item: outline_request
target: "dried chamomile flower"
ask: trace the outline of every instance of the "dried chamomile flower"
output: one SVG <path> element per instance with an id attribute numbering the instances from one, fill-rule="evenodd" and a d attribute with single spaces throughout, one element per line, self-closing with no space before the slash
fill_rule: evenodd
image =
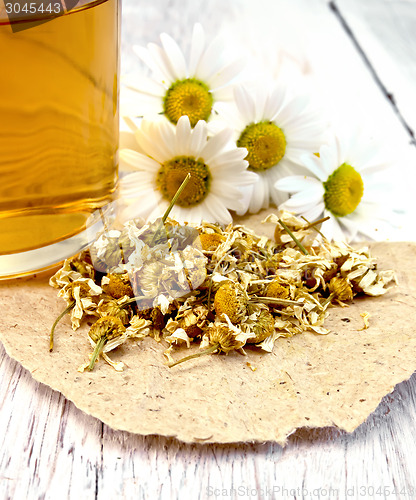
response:
<path id="1" fill-rule="evenodd" d="M 120 319 L 123 325 L 128 325 L 132 314 L 132 308 L 128 304 L 128 300 L 124 299 L 125 295 L 122 299 L 117 300 L 105 298 L 101 299 L 97 306 L 96 310 L 97 314 L 101 317 L 108 316 L 116 317 Z"/>
<path id="2" fill-rule="evenodd" d="M 128 273 L 120 274 L 109 273 L 101 279 L 101 286 L 105 293 L 116 299 L 126 296 L 130 297 L 134 297 L 133 289 L 131 285 Z"/>
<path id="3" fill-rule="evenodd" d="M 268 309 L 262 309 L 256 314 L 254 314 L 254 318 L 250 318 L 250 321 L 244 324 L 249 323 L 251 332 L 255 335 L 247 339 L 247 343 L 251 343 L 256 344 L 261 342 L 274 333 L 275 329 L 274 325 L 275 321 L 273 316 Z"/>
<path id="4" fill-rule="evenodd" d="M 390 270 L 376 272 L 372 270 L 369 270 L 358 283 L 356 286 L 357 289 L 368 295 L 373 296 L 378 296 L 382 295 L 386 293 L 388 289 L 385 287 L 389 284 L 393 282 L 397 284 L 396 274 Z"/>
<path id="5" fill-rule="evenodd" d="M 119 266 L 124 262 L 124 258 L 123 251 L 120 245 L 119 238 L 122 233 L 118 230 L 113 229 L 100 235 L 100 236 L 90 247 L 90 253 L 93 264 L 96 269 L 102 272 L 107 272 Z"/>
<path id="6" fill-rule="evenodd" d="M 236 237 L 232 245 L 232 251 L 231 255 L 235 256 L 240 260 L 246 260 L 250 255 L 253 249 L 254 244 L 255 240 L 252 234 L 248 233 L 237 232 Z"/>
<path id="7" fill-rule="evenodd" d="M 175 328 L 172 332 L 163 336 L 163 339 L 168 342 L 171 346 L 175 343 L 178 344 L 182 343 L 182 342 L 186 344 L 189 349 L 191 340 L 184 329 L 180 328 Z M 166 328 L 167 330 L 169 327 L 167 323 Z"/>
<path id="8" fill-rule="evenodd" d="M 354 295 L 353 292 L 352 287 L 348 280 L 340 276 L 336 276 L 331 279 L 328 285 L 328 288 L 330 292 L 330 300 L 335 299 L 341 302 L 348 302 L 352 301 Z"/>
<path id="9" fill-rule="evenodd" d="M 360 293 L 364 293 L 368 295 L 377 296 L 384 294 L 387 290 L 386 286 L 393 282 L 397 284 L 397 280 L 394 271 L 389 270 L 377 272 L 375 259 L 371 257 L 367 248 L 356 250 L 351 249 L 347 257 L 340 268 L 340 274 L 348 279 L 351 283 L 355 292 Z"/>
<path id="10" fill-rule="evenodd" d="M 126 329 L 126 334 L 128 338 L 142 339 L 150 335 L 152 322 L 137 315 L 136 315 L 131 318 L 129 325 Z"/>
<path id="11" fill-rule="evenodd" d="M 207 334 L 209 338 L 209 343 L 211 347 L 223 352 L 227 353 L 233 350 L 237 350 L 243 347 L 246 343 L 246 339 L 240 339 L 239 334 L 243 332 L 230 327 L 230 325 L 225 323 L 214 323 L 209 326 L 207 330 Z"/>
<path id="12" fill-rule="evenodd" d="M 246 309 L 248 300 L 246 293 L 239 283 L 237 283 L 230 281 L 225 281 L 216 292 L 214 300 L 214 308 L 217 316 L 221 317 L 225 314 L 232 323 L 238 323 L 245 317 L 247 313 Z"/>
<path id="13" fill-rule="evenodd" d="M 275 279 L 269 283 L 265 291 L 265 296 L 275 298 L 285 299 L 289 298 L 290 294 L 290 289 L 286 286 L 282 285 L 279 279 Z"/>
<path id="14" fill-rule="evenodd" d="M 82 252 L 77 256 L 68 259 L 70 267 L 75 271 L 81 274 L 82 277 L 94 279 L 96 274 L 95 269 L 92 264 L 92 263 L 89 251 L 86 250 Z"/>
<path id="15" fill-rule="evenodd" d="M 49 280 L 49 286 L 60 289 L 74 281 L 78 280 L 81 278 L 89 278 L 94 279 L 95 271 L 89 260 L 89 253 L 84 251 L 77 256 L 65 260 L 62 266 Z"/>
<path id="16" fill-rule="evenodd" d="M 239 350 L 246 344 L 246 337 L 241 330 L 236 329 L 231 323 L 218 323 L 214 323 L 209 326 L 206 333 L 206 337 L 209 347 L 195 354 L 182 358 L 175 362 L 171 359 L 170 352 L 165 352 L 165 354 L 171 362 L 170 362 L 169 367 L 173 367 L 180 363 L 206 355 L 211 354 L 217 351 L 227 353 L 233 350 Z"/>
<path id="17" fill-rule="evenodd" d="M 126 341 L 127 339 L 126 329 L 119 318 L 111 316 L 105 316 L 98 319 L 90 328 L 88 335 L 90 342 L 94 349 L 89 363 L 87 367 L 88 370 L 92 370 L 99 355 L 111 351 Z M 107 356 L 103 356 L 105 360 L 119 372 L 123 369 L 121 363 L 114 363 Z M 79 370 L 83 371 L 82 366 Z"/>
<path id="18" fill-rule="evenodd" d="M 208 311 L 204 306 L 197 306 L 193 308 L 189 308 L 178 313 L 175 319 L 169 318 L 165 327 L 168 332 L 173 333 L 177 329 L 181 329 L 185 331 L 186 335 L 190 338 L 194 338 L 202 335 Z"/>
<path id="19" fill-rule="evenodd" d="M 278 215 L 274 214 L 270 214 L 263 222 L 276 224 L 275 232 L 274 234 L 275 242 L 279 245 L 289 245 L 293 247 L 297 240 L 302 243 L 303 246 L 312 246 L 316 238 L 317 234 L 309 229 L 310 227 L 307 221 L 301 219 L 286 211 L 281 210 Z"/>
<path id="20" fill-rule="evenodd" d="M 53 324 L 50 333 L 50 338 L 49 351 L 53 350 L 55 328 L 61 319 L 71 311 L 71 322 L 73 330 L 79 329 L 81 319 L 86 314 L 94 314 L 98 303 L 93 299 L 102 293 L 102 289 L 90 278 L 84 278 L 76 271 L 70 271 L 76 274 L 71 275 L 71 280 L 64 284 L 64 281 L 58 286 L 58 282 L 53 279 L 52 286 L 59 287 L 63 284 L 58 293 L 58 297 L 63 297 L 68 305 L 56 319 Z"/>
<path id="21" fill-rule="evenodd" d="M 154 299 L 153 307 L 161 306 L 162 312 L 166 313 L 171 302 L 175 299 L 186 295 L 200 286 L 205 280 L 207 271 L 206 266 L 207 259 L 199 249 L 191 246 L 186 246 L 183 250 L 166 252 L 160 256 L 162 258 L 145 262 L 143 266 L 133 273 L 132 278 L 133 289 L 136 295 Z"/>
<path id="22" fill-rule="evenodd" d="M 216 250 L 226 239 L 222 234 L 217 233 L 213 232 L 214 233 L 204 233 L 200 234 L 199 238 L 201 243 L 202 249 L 205 252 L 212 252 Z"/>
<path id="23" fill-rule="evenodd" d="M 97 304 L 92 298 L 100 296 L 102 293 L 101 287 L 95 283 L 91 278 L 80 278 L 64 286 L 58 293 L 58 297 L 63 297 L 67 303 L 68 306 L 73 305 L 73 309 L 71 313 L 72 323 L 73 329 L 76 330 L 80 325 L 80 320 L 82 319 L 84 312 L 88 314 L 94 311 Z"/>

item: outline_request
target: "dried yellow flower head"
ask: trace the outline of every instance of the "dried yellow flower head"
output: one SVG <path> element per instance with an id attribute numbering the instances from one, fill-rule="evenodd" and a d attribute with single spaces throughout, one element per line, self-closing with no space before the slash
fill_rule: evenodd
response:
<path id="1" fill-rule="evenodd" d="M 225 281 L 216 292 L 214 300 L 214 307 L 217 315 L 221 317 L 225 313 L 232 323 L 239 323 L 246 314 L 246 309 L 248 300 L 245 292 L 240 284 L 229 281 Z"/>
<path id="2" fill-rule="evenodd" d="M 268 297 L 284 299 L 288 298 L 290 294 L 289 289 L 281 284 L 278 279 L 273 279 L 275 280 L 271 281 L 269 285 L 267 286 L 265 295 Z"/>
<path id="3" fill-rule="evenodd" d="M 218 233 L 202 233 L 199 237 L 203 252 L 204 251 L 214 251 L 225 241 L 225 237 L 222 235 Z"/>
<path id="4" fill-rule="evenodd" d="M 243 347 L 245 342 L 236 339 L 236 333 L 231 330 L 227 324 L 214 324 L 209 327 L 207 331 L 209 338 L 209 344 L 218 346 L 218 349 L 224 352 L 228 352 Z"/>
<path id="5" fill-rule="evenodd" d="M 328 284 L 328 288 L 330 292 L 333 297 L 342 302 L 347 302 L 353 300 L 353 291 L 351 286 L 349 282 L 345 278 L 339 277 L 333 277 Z"/>
<path id="6" fill-rule="evenodd" d="M 98 319 L 91 327 L 88 334 L 92 341 L 97 344 L 100 340 L 104 340 L 106 342 L 113 340 L 120 336 L 124 334 L 126 330 L 122 322 L 119 318 L 112 316 L 105 316 Z"/>
<path id="7" fill-rule="evenodd" d="M 117 299 L 121 298 L 125 296 L 134 297 L 134 294 L 129 277 L 127 273 L 123 274 L 107 274 L 105 278 L 103 278 L 103 283 L 106 282 L 102 286 L 103 290 L 109 295 L 114 298 Z"/>
<path id="8" fill-rule="evenodd" d="M 90 255 L 86 250 L 78 256 L 69 259 L 69 264 L 71 269 L 79 273 L 84 277 L 90 278 L 94 279 L 95 275 L 95 270 L 91 263 Z"/>
<path id="9" fill-rule="evenodd" d="M 115 317 L 120 319 L 123 325 L 127 325 L 129 322 L 132 315 L 132 310 L 130 306 L 124 306 L 116 300 L 103 300 L 99 304 L 97 308 L 97 313 L 102 317 L 106 316 L 110 316 Z"/>
<path id="10" fill-rule="evenodd" d="M 255 323 L 251 328 L 251 330 L 256 336 L 247 339 L 247 343 L 253 343 L 255 344 L 263 341 L 273 333 L 275 329 L 274 324 L 274 318 L 272 314 L 267 310 L 265 309 L 260 311 Z"/>
<path id="11" fill-rule="evenodd" d="M 119 318 L 112 316 L 105 316 L 100 318 L 92 325 L 88 334 L 90 338 L 91 342 L 94 346 L 94 350 L 91 356 L 91 360 L 87 367 L 90 372 L 93 368 L 98 357 L 101 353 L 106 356 L 104 353 L 115 348 L 124 342 L 127 338 L 126 329 Z M 117 370 L 123 370 L 117 364 L 112 362 L 107 355 L 107 361 Z M 84 367 L 79 369 L 83 371 Z"/>
<path id="12" fill-rule="evenodd" d="M 115 236 L 105 235 L 105 244 L 102 249 L 97 245 L 97 242 L 90 247 L 91 257 L 94 263 L 94 267 L 101 272 L 105 272 L 109 269 L 119 266 L 123 261 L 123 251 L 119 243 L 118 238 L 119 235 Z"/>

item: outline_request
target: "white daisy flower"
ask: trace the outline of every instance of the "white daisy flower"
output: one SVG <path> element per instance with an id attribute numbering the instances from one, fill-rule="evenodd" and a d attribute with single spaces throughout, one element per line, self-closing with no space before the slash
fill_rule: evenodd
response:
<path id="1" fill-rule="evenodd" d="M 155 113 L 162 113 L 171 123 L 176 124 L 181 116 L 185 115 L 189 116 L 191 125 L 195 126 L 199 120 L 209 120 L 217 102 L 232 99 L 231 82 L 241 71 L 244 65 L 241 59 L 231 62 L 224 62 L 221 56 L 224 51 L 222 42 L 218 37 L 206 46 L 204 30 L 200 24 L 195 24 L 193 31 L 189 61 L 187 62 L 183 53 L 175 41 L 165 33 L 160 35 L 162 46 L 150 43 L 147 48 L 136 46 L 132 48 L 153 73 L 154 79 L 134 76 L 125 78 L 124 82 L 129 89 L 134 91 L 127 100 L 127 114 L 139 116 Z"/>
<path id="2" fill-rule="evenodd" d="M 334 137 L 328 144 L 320 147 L 319 155 L 304 156 L 304 165 L 313 176 L 292 176 L 281 179 L 276 183 L 276 189 L 293 195 L 279 208 L 301 215 L 310 221 L 329 216 L 329 220 L 322 224 L 321 231 L 329 240 L 345 240 L 350 241 L 363 238 L 384 239 L 391 217 L 391 210 L 386 202 L 388 198 L 388 184 L 383 177 L 390 165 L 374 153 L 374 145 L 360 144 L 357 136 L 341 142 L 338 138 Z"/>
<path id="3" fill-rule="evenodd" d="M 277 205 L 288 198 L 281 192 L 276 190 L 274 186 L 277 180 L 294 173 L 304 173 L 305 171 L 301 166 L 301 157 L 308 152 L 317 152 L 322 143 L 324 127 L 316 112 L 312 110 L 307 96 L 289 98 L 283 88 L 275 86 L 268 88 L 263 85 L 252 90 L 242 86 L 235 88 L 235 107 L 223 105 L 218 108 L 220 118 L 236 131 L 236 142 L 238 146 L 247 148 L 248 154 L 249 169 L 259 175 L 257 181 L 250 189 L 246 189 L 244 193 L 248 202 L 247 210 L 253 214 L 263 208 L 267 208 L 272 200 Z"/>
<path id="4" fill-rule="evenodd" d="M 134 171 L 122 177 L 120 184 L 120 194 L 129 204 L 124 210 L 123 218 L 146 217 L 151 220 L 161 216 L 189 172 L 191 177 L 172 210 L 171 216 L 179 221 L 199 223 L 204 220 L 225 224 L 233 221 L 229 210 L 240 210 L 242 205 L 240 188 L 252 184 L 257 176 L 247 170 L 248 163 L 244 159 L 248 152 L 243 148 L 237 148 L 232 145 L 232 130 L 226 128 L 208 139 L 207 123 L 200 120 L 192 130 L 188 116 L 182 116 L 175 127 L 165 121 L 151 121 L 143 120 L 141 127 L 135 134 L 139 152 L 131 149 L 121 149 L 120 156 L 122 166 Z"/>

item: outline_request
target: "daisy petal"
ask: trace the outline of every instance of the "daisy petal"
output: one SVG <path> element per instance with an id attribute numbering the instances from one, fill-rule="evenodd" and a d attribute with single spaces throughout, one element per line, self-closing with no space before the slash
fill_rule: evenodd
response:
<path id="1" fill-rule="evenodd" d="M 160 35 L 160 37 L 164 51 L 165 50 L 170 69 L 174 79 L 178 79 L 180 80 L 186 78 L 187 74 L 187 69 L 185 59 L 181 50 L 177 44 L 170 36 L 165 33 Z"/>
<path id="2" fill-rule="evenodd" d="M 205 50 L 200 59 L 196 68 L 194 76 L 198 79 L 202 81 L 207 82 L 211 80 L 212 76 L 216 74 L 220 70 L 221 66 L 221 62 L 218 55 L 222 53 L 223 49 L 223 42 L 219 38 L 215 38 L 209 45 Z"/>
<path id="3" fill-rule="evenodd" d="M 246 88 L 242 86 L 234 88 L 234 93 L 236 104 L 242 116 L 244 123 L 247 125 L 254 121 L 254 118 L 256 114 L 256 109 L 255 102 Z"/>
<path id="4" fill-rule="evenodd" d="M 208 86 L 213 89 L 217 88 L 222 87 L 230 82 L 244 69 L 245 63 L 244 59 L 239 59 L 227 64 L 223 67 L 215 74 L 211 78 L 207 79 Z"/>
<path id="5" fill-rule="evenodd" d="M 316 178 L 323 182 L 326 181 L 328 176 L 321 164 L 318 157 L 312 154 L 302 156 L 302 162 L 304 167 L 308 170 L 315 175 Z"/>
<path id="6" fill-rule="evenodd" d="M 222 224 L 227 224 L 232 222 L 232 218 L 229 212 L 222 203 L 221 199 L 214 195 L 210 195 L 206 202 L 206 210 L 210 212 L 211 216 L 211 222 L 216 222 Z"/>
<path id="7" fill-rule="evenodd" d="M 162 97 L 166 94 L 166 89 L 164 85 L 149 78 L 141 75 L 126 75 L 121 77 L 121 83 L 127 87 L 137 92 L 148 95 L 158 97 Z"/>
<path id="8" fill-rule="evenodd" d="M 298 175 L 299 176 L 284 177 L 277 181 L 275 185 L 276 189 L 286 192 L 291 193 L 295 193 L 307 189 L 314 187 L 322 189 L 322 196 L 324 192 L 324 190 L 321 182 L 314 178 Z"/>
<path id="9" fill-rule="evenodd" d="M 191 75 L 195 75 L 200 60 L 202 56 L 205 45 L 205 36 L 204 31 L 200 23 L 196 23 L 193 29 L 190 58 L 189 67 L 189 72 L 187 76 L 188 77 Z"/>
<path id="10" fill-rule="evenodd" d="M 206 123 L 202 120 L 200 120 L 193 129 L 192 134 L 190 145 L 190 154 L 193 156 L 200 156 L 200 153 L 207 141 L 207 132 Z"/>
<path id="11" fill-rule="evenodd" d="M 324 211 L 325 206 L 323 202 L 319 203 L 312 208 L 302 213 L 303 217 L 305 217 L 309 222 L 313 222 L 321 217 Z"/>
<path id="12" fill-rule="evenodd" d="M 184 155 L 189 156 L 191 153 L 191 149 L 190 145 L 191 141 L 191 127 L 190 122 L 188 116 L 184 115 L 178 120 L 176 128 L 175 144 L 174 148 L 175 152 L 175 156 L 178 155 Z"/>
<path id="13" fill-rule="evenodd" d="M 204 159 L 205 163 L 209 164 L 211 159 L 215 157 L 219 152 L 223 150 L 230 141 L 234 132 L 230 129 L 224 129 L 214 136 L 209 139 L 201 151 L 200 156 Z"/>
<path id="14" fill-rule="evenodd" d="M 132 169 L 141 171 L 152 172 L 159 168 L 159 164 L 149 157 L 145 155 L 130 149 L 122 149 L 119 154 L 121 162 L 126 163 L 128 167 L 133 167 Z"/>

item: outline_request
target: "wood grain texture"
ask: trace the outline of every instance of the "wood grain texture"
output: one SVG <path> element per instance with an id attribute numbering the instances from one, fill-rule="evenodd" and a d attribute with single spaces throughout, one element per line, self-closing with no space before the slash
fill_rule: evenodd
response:
<path id="1" fill-rule="evenodd" d="M 269 444 L 232 446 L 184 445 L 174 440 L 157 437 L 142 437 L 111 430 L 96 419 L 87 416 L 57 393 L 33 380 L 28 373 L 6 355 L 0 345 L 0 499 L 124 499 L 284 498 L 297 499 L 357 498 L 386 498 L 382 488 L 387 488 L 390 498 L 412 499 L 416 490 L 415 456 L 416 408 L 416 376 L 396 387 L 392 395 L 386 397 L 368 420 L 351 435 L 328 429 L 310 432 L 302 430 L 291 436 L 287 448 Z M 285 25 L 285 15 L 292 20 L 299 15 L 300 25 L 287 23 L 286 32 L 293 30 L 287 46 L 294 59 L 306 52 L 317 89 L 326 97 L 325 104 L 336 115 L 342 115 L 341 108 L 352 108 L 364 118 L 371 113 L 375 133 L 385 133 L 398 148 L 408 151 L 409 165 L 413 160 L 414 151 L 409 144 L 410 138 L 353 42 L 324 0 L 287 0 L 280 2 L 257 0 L 258 17 L 252 19 L 253 24 Z M 231 33 L 240 40 L 244 37 L 239 30 L 243 13 L 248 11 L 247 2 L 236 0 L 225 2 L 218 0 L 155 0 L 151 2 L 123 0 L 123 37 L 124 69 L 131 69 L 134 65 L 129 45 L 157 41 L 159 31 L 167 31 L 179 39 L 187 37 L 186 30 L 194 21 L 201 21 L 210 36 L 221 30 Z M 408 72 L 414 60 L 398 43 L 390 45 L 384 37 L 390 32 L 391 12 L 406 12 L 397 21 L 402 26 L 411 20 L 406 9 L 414 9 L 414 2 L 393 0 L 360 2 L 337 0 L 336 5 L 348 21 L 386 88 L 394 94 L 401 112 L 405 115 L 407 90 L 400 99 L 401 91 L 380 68 L 396 68 L 410 89 L 416 80 Z M 379 48 L 377 55 L 360 37 L 356 23 L 357 18 L 363 28 Z M 362 11 L 368 4 L 372 10 L 371 18 Z M 345 77 L 349 75 L 346 95 Z M 373 21 L 377 16 L 383 21 Z"/>
<path id="2" fill-rule="evenodd" d="M 361 49 L 370 62 L 376 76 L 393 103 L 397 105 L 397 109 L 408 125 L 412 133 L 416 130 L 416 40 L 414 35 L 416 28 L 416 5 L 414 1 L 392 0 L 367 0 L 363 2 L 359 0 L 335 0 L 335 4 L 354 36 Z"/>

